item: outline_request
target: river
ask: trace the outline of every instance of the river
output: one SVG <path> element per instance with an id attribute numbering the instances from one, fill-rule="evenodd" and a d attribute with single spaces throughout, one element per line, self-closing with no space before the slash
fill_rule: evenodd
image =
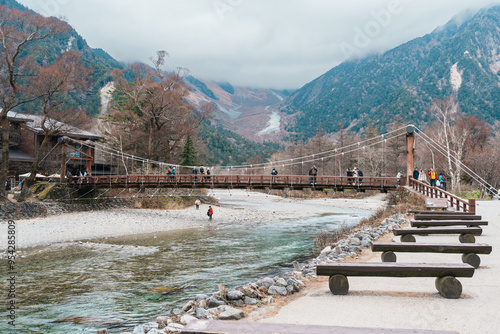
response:
<path id="1" fill-rule="evenodd" d="M 66 243 L 27 249 L 17 263 L 18 275 L 16 279 L 17 305 L 16 333 L 41 333 L 45 334 L 94 333 L 100 328 L 108 328 L 110 333 L 119 333 L 132 330 L 135 325 L 154 320 L 156 316 L 168 314 L 170 310 L 199 293 L 214 292 L 222 282 L 229 288 L 250 282 L 264 276 L 272 276 L 292 269 L 291 261 L 312 258 L 313 238 L 323 231 L 333 231 L 343 225 L 355 225 L 361 218 L 372 214 L 369 210 L 328 208 L 332 213 L 304 219 L 279 220 L 262 223 L 233 224 L 221 227 L 207 226 L 203 228 L 93 240 L 88 242 Z M 6 312 L 1 312 L 0 333 L 9 333 Z M 246 205 L 234 200 L 230 205 Z M 2 281 L 6 282 L 7 278 L 2 270 Z"/>

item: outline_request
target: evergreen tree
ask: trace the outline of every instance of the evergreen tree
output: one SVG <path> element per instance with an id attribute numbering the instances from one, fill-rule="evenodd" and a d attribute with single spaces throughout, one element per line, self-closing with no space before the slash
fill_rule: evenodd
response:
<path id="1" fill-rule="evenodd" d="M 194 143 L 190 136 L 188 136 L 185 143 L 183 151 L 180 155 L 180 156 L 182 160 L 182 165 L 187 166 L 193 166 L 197 164 L 197 153 L 198 153 L 195 148 Z"/>

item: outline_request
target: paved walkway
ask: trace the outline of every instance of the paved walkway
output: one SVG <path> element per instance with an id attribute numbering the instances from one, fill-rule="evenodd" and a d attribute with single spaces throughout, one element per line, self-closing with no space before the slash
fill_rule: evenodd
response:
<path id="1" fill-rule="evenodd" d="M 274 316 L 260 321 L 266 322 L 367 327 L 420 329 L 455 330 L 462 334 L 495 334 L 500 332 L 500 201 L 478 201 L 477 213 L 490 223 L 484 229 L 483 235 L 476 238 L 476 243 L 484 243 L 492 245 L 494 251 L 489 255 L 480 255 L 481 265 L 472 278 L 458 278 L 463 286 L 463 293 L 460 299 L 446 299 L 440 296 L 435 287 L 433 278 L 421 278 L 349 277 L 350 291 L 347 296 L 335 296 L 330 293 L 326 276 L 319 279 L 323 282 L 319 288 L 311 291 L 306 295 L 286 305 Z M 460 254 L 397 253 L 398 262 L 439 262 L 462 263 Z M 458 236 L 417 236 L 417 242 L 458 242 Z M 373 253 L 368 256 L 368 261 L 380 262 L 380 253 Z M 395 238 L 399 243 L 399 237 Z"/>

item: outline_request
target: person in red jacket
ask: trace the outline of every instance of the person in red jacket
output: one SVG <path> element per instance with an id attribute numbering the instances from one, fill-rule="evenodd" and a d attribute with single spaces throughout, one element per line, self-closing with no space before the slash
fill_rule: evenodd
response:
<path id="1" fill-rule="evenodd" d="M 209 216 L 209 221 L 211 221 L 213 216 L 213 210 L 211 206 L 209 206 L 209 208 L 207 212 L 208 218 Z"/>

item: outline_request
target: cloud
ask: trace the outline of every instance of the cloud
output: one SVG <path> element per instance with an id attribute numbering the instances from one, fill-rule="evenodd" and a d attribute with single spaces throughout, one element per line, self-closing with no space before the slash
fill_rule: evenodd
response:
<path id="1" fill-rule="evenodd" d="M 20 2 L 45 15 L 64 16 L 87 41 L 91 46 L 104 49 L 117 59 L 124 62 L 146 61 L 158 50 L 165 50 L 171 55 L 167 62 L 170 67 L 187 67 L 195 77 L 213 80 L 228 81 L 235 85 L 269 88 L 298 88 L 337 65 L 349 57 L 384 51 L 432 31 L 438 26 L 444 24 L 455 15 L 469 8 L 476 9 L 494 4 L 500 4 L 500 0 L 477 0 L 472 4 L 467 0 L 360 0 L 354 1 L 306 0 L 192 0 L 188 1 L 168 0 L 144 0 L 140 1 L 124 0 L 21 0 Z"/>

